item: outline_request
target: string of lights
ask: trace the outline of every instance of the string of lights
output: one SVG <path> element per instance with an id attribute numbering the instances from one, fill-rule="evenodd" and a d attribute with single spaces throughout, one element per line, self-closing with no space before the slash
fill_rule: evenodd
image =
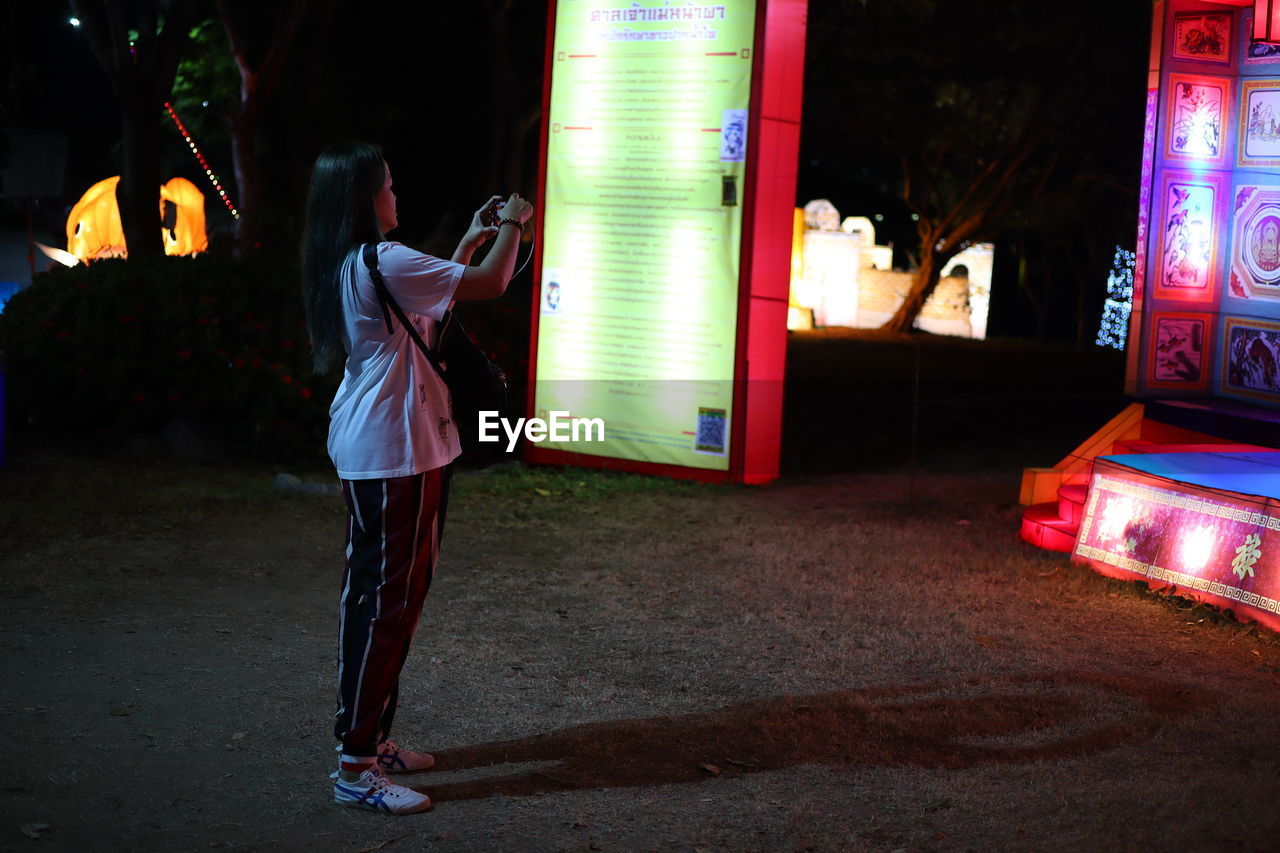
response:
<path id="1" fill-rule="evenodd" d="M 185 126 L 175 112 L 170 102 L 165 102 L 164 106 L 175 125 L 204 170 L 207 177 L 234 218 L 239 220 L 239 214 L 231 198 L 221 184 L 218 176 L 214 173 Z"/>
<path id="2" fill-rule="evenodd" d="M 1117 246 L 1111 270 L 1108 275 L 1107 294 L 1099 331 L 1095 342 L 1097 346 L 1122 350 L 1126 348 L 1133 297 L 1135 253 Z"/>

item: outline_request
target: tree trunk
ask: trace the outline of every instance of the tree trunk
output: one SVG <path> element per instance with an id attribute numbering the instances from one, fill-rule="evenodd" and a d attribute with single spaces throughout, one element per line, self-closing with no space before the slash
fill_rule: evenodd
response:
<path id="1" fill-rule="evenodd" d="M 121 180 L 117 187 L 117 202 L 129 257 L 134 259 L 164 255 L 164 244 L 161 230 L 159 157 L 161 124 L 147 99 L 131 99 L 126 105 L 122 96 L 123 164 Z"/>
<path id="2" fill-rule="evenodd" d="M 1038 335 L 1044 324 L 1046 309 L 1040 298 L 1036 294 L 1031 285 L 1030 272 L 1024 231 L 1019 231 L 1018 244 L 1018 261 L 1017 282 L 1019 291 L 1024 294 L 1035 315 Z"/>
<path id="3" fill-rule="evenodd" d="M 265 56 L 254 66 L 247 53 L 245 32 L 237 27 L 229 12 L 227 0 L 218 0 L 216 7 L 241 78 L 239 100 L 229 120 L 232 139 L 232 153 L 237 195 L 236 252 L 241 256 L 261 246 L 264 219 L 261 215 L 263 191 L 258 145 L 264 112 L 278 88 L 300 24 L 304 18 L 312 17 L 318 32 L 326 30 L 335 8 L 335 0 L 324 0 L 316 7 L 313 0 L 291 0 L 285 9 Z"/>
<path id="4" fill-rule="evenodd" d="M 256 109 L 246 109 L 242 106 L 241 110 L 234 118 L 231 124 L 233 169 L 236 178 L 238 219 L 237 224 L 237 251 L 242 257 L 257 247 L 258 240 L 257 214 L 261 195 L 258 162 L 255 149 L 258 127 Z"/>
<path id="5" fill-rule="evenodd" d="M 120 104 L 123 133 L 123 162 L 116 196 L 127 250 L 131 258 L 152 257 L 164 254 L 160 209 L 160 156 L 162 126 L 160 110 L 172 89 L 180 56 L 189 36 L 189 26 L 197 4 L 184 2 L 166 5 L 163 30 L 156 30 L 160 17 L 156 1 L 136 2 L 140 28 L 135 47 L 126 28 L 122 0 L 72 0 L 72 9 L 80 20 L 91 49 L 110 79 Z"/>
<path id="6" fill-rule="evenodd" d="M 1054 288 L 1054 270 L 1051 265 L 1045 264 L 1045 281 L 1043 295 L 1043 302 L 1044 310 L 1039 311 L 1037 327 L 1037 342 L 1044 343 L 1049 339 L 1049 316 Z"/>
<path id="7" fill-rule="evenodd" d="M 933 240 L 925 240 L 922 246 L 920 262 L 915 274 L 911 288 L 895 315 L 881 327 L 884 331 L 910 332 L 923 307 L 938 285 L 942 268 L 950 258 L 935 251 Z"/>

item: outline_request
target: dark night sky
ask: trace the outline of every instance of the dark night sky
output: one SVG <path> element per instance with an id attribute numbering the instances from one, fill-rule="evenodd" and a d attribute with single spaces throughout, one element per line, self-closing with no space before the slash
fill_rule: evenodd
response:
<path id="1" fill-rule="evenodd" d="M 91 183 L 113 173 L 115 165 L 112 149 L 119 137 L 119 114 L 109 81 L 88 50 L 82 34 L 67 22 L 71 14 L 62 3 L 25 3 L 9 0 L 4 11 L 8 85 L 4 101 L 5 117 L 15 124 L 64 133 L 68 142 L 65 191 L 77 195 Z"/>

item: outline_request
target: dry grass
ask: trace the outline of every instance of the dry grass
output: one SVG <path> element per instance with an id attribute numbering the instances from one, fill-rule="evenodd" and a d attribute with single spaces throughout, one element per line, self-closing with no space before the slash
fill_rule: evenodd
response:
<path id="1" fill-rule="evenodd" d="M 0 477 L 0 530 L 8 544 L 0 568 L 9 608 L 0 638 L 1 715 L 22 771 L 1 794 L 0 849 L 245 850 L 1275 850 L 1280 769 L 1280 644 L 1276 637 L 1096 575 L 1017 541 L 1016 471 L 919 474 L 912 502 L 903 472 L 797 477 L 764 489 L 715 488 L 577 471 L 494 469 L 458 476 L 442 565 L 404 682 L 397 736 L 437 751 L 440 770 L 410 779 L 438 801 L 432 814 L 394 821 L 338 809 L 326 802 L 341 501 L 272 491 L 270 473 L 21 453 Z M 19 832 L 29 822 L 53 826 L 38 843 Z"/>

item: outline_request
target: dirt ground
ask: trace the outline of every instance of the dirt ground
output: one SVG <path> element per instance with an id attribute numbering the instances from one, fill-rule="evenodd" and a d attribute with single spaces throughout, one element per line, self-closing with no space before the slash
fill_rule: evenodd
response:
<path id="1" fill-rule="evenodd" d="M 458 475 L 441 565 L 405 675 L 396 738 L 438 755 L 438 770 L 407 778 L 436 801 L 432 812 L 396 819 L 336 807 L 331 801 L 334 653 L 342 519 L 341 499 L 274 489 L 272 468 L 217 467 L 19 448 L 0 475 L 0 581 L 6 606 L 0 633 L 0 721 L 10 738 L 7 782 L 0 794 L 0 851 L 97 851 L 527 851 L 1280 850 L 1280 644 L 1276 636 L 1097 575 L 1017 540 L 1016 470 L 920 472 L 912 488 L 903 470 L 794 476 L 763 489 L 696 486 L 642 478 L 505 466 Z"/>

